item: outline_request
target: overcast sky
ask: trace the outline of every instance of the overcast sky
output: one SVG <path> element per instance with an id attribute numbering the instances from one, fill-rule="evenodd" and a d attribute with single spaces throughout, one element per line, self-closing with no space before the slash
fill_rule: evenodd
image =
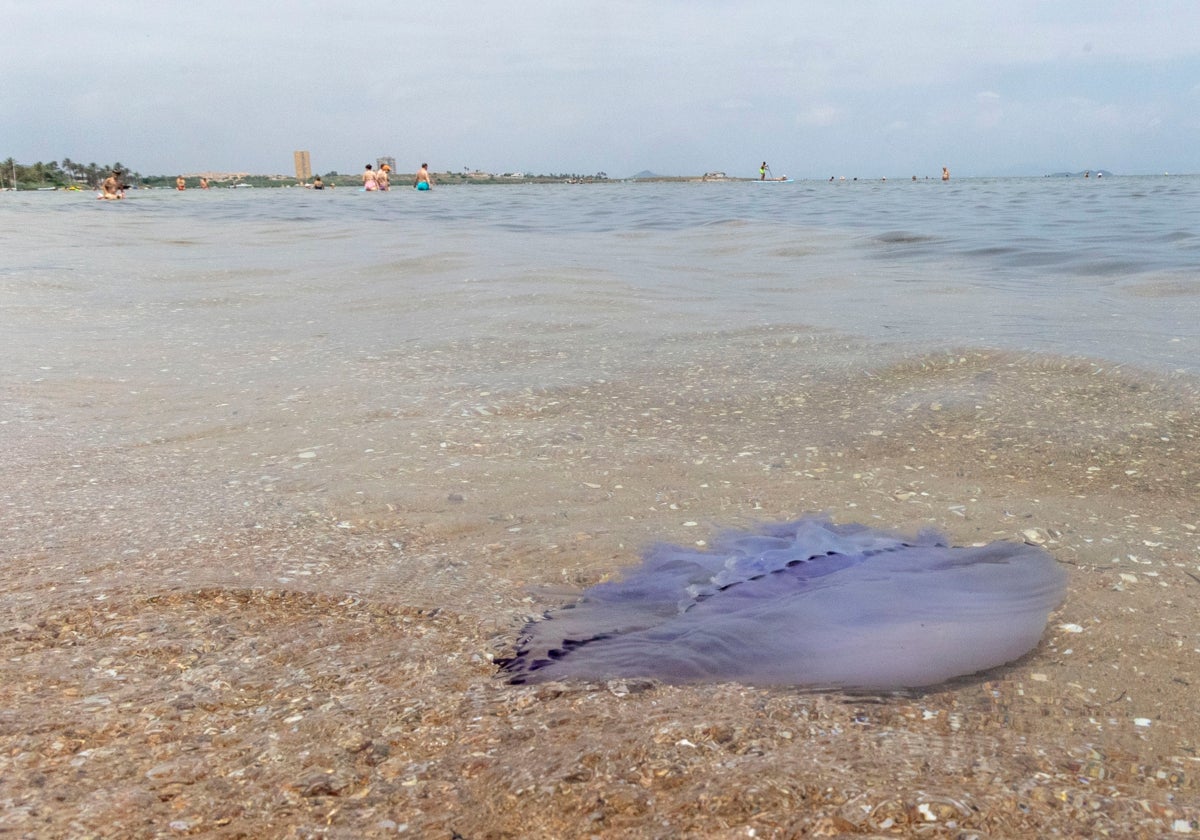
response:
<path id="1" fill-rule="evenodd" d="M 1200 172 L 1200 2 L 1196 0 L 1007 0 L 1001 3 L 952 0 L 821 0 L 525 0 L 513 3 L 452 0 L 417 5 L 386 0 L 263 2 L 256 0 L 75 0 L 0 0 L 0 159 L 120 162 L 147 175 L 219 171 L 291 173 L 293 149 L 308 149 L 316 171 L 357 172 L 381 155 L 394 156 L 402 173 L 428 160 L 432 169 L 628 175 L 647 169 L 664 174 L 756 174 L 760 160 L 793 177 L 936 175 L 945 164 L 957 175 L 1004 175 L 1104 168 L 1120 173 Z"/>

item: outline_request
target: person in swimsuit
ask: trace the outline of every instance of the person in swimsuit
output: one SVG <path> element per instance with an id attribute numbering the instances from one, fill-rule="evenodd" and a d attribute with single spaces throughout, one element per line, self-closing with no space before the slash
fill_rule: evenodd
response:
<path id="1" fill-rule="evenodd" d="M 419 190 L 429 190 L 433 186 L 427 163 L 422 163 L 415 180 L 414 187 Z"/>
<path id="2" fill-rule="evenodd" d="M 379 190 L 385 191 L 389 190 L 390 186 L 389 179 L 390 165 L 384 163 L 376 175 L 376 179 Z"/>
<path id="3" fill-rule="evenodd" d="M 179 191 L 184 191 L 186 188 L 186 182 L 183 176 L 178 176 L 176 180 L 176 189 Z"/>
<path id="4" fill-rule="evenodd" d="M 366 191 L 377 191 L 378 185 L 376 174 L 373 170 L 371 164 L 367 164 L 362 176 L 363 186 Z"/>
<path id="5" fill-rule="evenodd" d="M 120 173 L 115 170 L 104 180 L 101 186 L 101 193 L 99 197 L 106 200 L 122 199 L 124 197 L 122 185 L 119 177 Z"/>
<path id="6" fill-rule="evenodd" d="M 318 175 L 314 177 L 314 179 L 311 188 L 318 190 L 324 190 L 324 184 L 320 176 Z"/>
<path id="7" fill-rule="evenodd" d="M 943 166 L 941 179 L 944 181 L 950 181 L 950 173 L 947 167 Z"/>

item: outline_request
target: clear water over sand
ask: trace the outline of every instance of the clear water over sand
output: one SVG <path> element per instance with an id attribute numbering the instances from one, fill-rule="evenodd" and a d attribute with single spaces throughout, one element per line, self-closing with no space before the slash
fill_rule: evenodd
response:
<path id="1" fill-rule="evenodd" d="M 1196 820 L 1197 560 L 1200 178 L 917 182 L 460 187 L 430 193 L 274 190 L 135 192 L 121 204 L 69 193 L 0 195 L 0 391 L 2 622 L 0 766 L 11 800 L 0 826 L 52 834 L 262 833 L 268 825 L 314 836 L 412 835 L 521 836 L 533 826 L 546 836 L 793 836 L 800 831 L 884 832 L 908 825 L 998 835 L 1128 827 L 1153 836 Z M 1070 591 L 1039 649 L 1010 667 L 920 695 L 860 698 L 738 686 L 572 685 L 516 690 L 497 681 L 490 658 L 506 653 L 524 620 L 632 564 L 647 541 L 702 542 L 715 528 L 809 512 L 905 530 L 933 524 L 959 543 L 1029 538 L 1069 565 Z"/>

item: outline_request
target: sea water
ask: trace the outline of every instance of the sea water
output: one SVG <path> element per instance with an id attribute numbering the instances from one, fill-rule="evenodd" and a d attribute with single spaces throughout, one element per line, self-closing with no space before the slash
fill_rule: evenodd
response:
<path id="1" fill-rule="evenodd" d="M 402 189 L 376 195 L 350 189 L 134 190 L 124 202 L 98 202 L 89 193 L 6 193 L 0 197 L 0 307 L 8 377 L 27 378 L 48 365 L 104 360 L 104 347 L 125 329 L 140 333 L 151 356 L 156 342 L 199 348 L 192 362 L 238 346 L 252 356 L 269 352 L 270 343 L 311 345 L 314 336 L 363 351 L 383 341 L 446 341 L 522 333 L 552 349 L 605 341 L 647 353 L 664 336 L 772 325 L 802 326 L 914 349 L 966 345 L 1084 357 L 1161 372 L 1200 372 L 1200 177 L 1152 177 L 970 179 L 931 181 L 632 183 L 442 187 L 428 195 Z"/>
<path id="2" fill-rule="evenodd" d="M 1199 178 L 1068 179 L 437 187 L 429 193 L 282 190 L 136 191 L 119 203 L 76 193 L 0 193 L 0 635 L 5 805 L 0 822 L 29 834 L 145 834 L 232 818 L 229 829 L 257 837 L 282 824 L 358 837 L 407 825 L 409 836 L 568 834 L 572 819 L 607 837 L 641 824 L 684 835 L 722 822 L 798 828 L 820 819 L 880 831 L 919 817 L 1004 836 L 1034 825 L 1150 836 L 1195 825 L 1196 545 L 1200 426 L 1196 374 Z M 949 688 L 911 697 L 811 699 L 726 685 L 667 690 L 626 683 L 533 693 L 499 686 L 492 657 L 510 656 L 524 622 L 629 569 L 655 540 L 702 551 L 724 527 L 793 520 L 805 512 L 912 533 L 933 525 L 956 544 L 1039 541 L 1070 575 L 1066 605 L 1028 659 Z"/>
<path id="3" fill-rule="evenodd" d="M 52 361 L 102 354 L 108 329 L 144 330 L 145 342 L 245 345 L 251 336 L 286 343 L 311 333 L 366 350 L 379 340 L 465 340 L 491 331 L 524 332 L 550 346 L 588 342 L 600 332 L 651 342 L 675 332 L 720 331 L 754 325 L 801 325 L 908 347 L 985 346 L 1078 356 L 1165 371 L 1200 372 L 1200 175 L 1147 178 L 795 182 L 786 185 L 743 182 L 441 187 L 433 194 L 298 190 L 133 191 L 125 202 L 95 202 L 88 193 L 7 193 L 0 197 L 0 306 L 10 376 L 25 377 Z"/>
<path id="4" fill-rule="evenodd" d="M 917 405 L 977 407 L 990 384 L 941 373 L 894 405 L 874 389 L 909 359 L 995 353 L 985 366 L 1020 362 L 1034 394 L 1040 365 L 1075 365 L 1074 377 L 1151 377 L 1186 395 L 1200 372 L 1200 177 L 935 181 L 447 186 L 429 192 L 283 189 L 136 191 L 120 202 L 65 192 L 0 194 L 0 450 L 6 453 L 1 546 L 23 571 L 91 592 L 100 572 L 139 581 L 250 574 L 211 549 L 250 528 L 292 546 L 294 524 L 316 511 L 338 523 L 356 511 L 381 511 L 479 545 L 478 522 L 538 520 L 512 537 L 551 541 L 557 527 L 641 522 L 648 506 L 715 480 L 704 465 L 731 458 L 720 480 L 758 501 L 738 458 L 776 447 L 785 463 L 805 447 L 844 446 L 880 429 L 876 409 L 891 404 L 898 423 Z M 349 560 L 322 561 L 324 587 L 364 587 L 380 569 L 417 576 L 442 562 L 376 560 L 374 541 Z M 260 584 L 296 586 L 295 555 L 322 554 L 312 534 L 294 551 L 260 546 L 251 565 Z M 647 499 L 623 490 L 610 505 L 560 503 L 605 482 L 591 469 L 631 469 L 621 486 L 658 486 Z M 791 516 L 832 503 L 832 486 L 808 500 L 784 493 L 773 504 Z M 449 596 L 410 576 L 406 596 L 415 604 L 467 597 L 463 582 Z M 807 400 L 819 382 L 848 391 L 842 409 Z M 776 429 L 757 428 L 782 400 L 797 406 Z M 1131 389 L 1109 413 L 1136 414 L 1142 395 Z M 703 512 L 718 526 L 745 513 L 740 505 Z M 1064 426 L 1082 449 L 1095 445 L 1088 427 Z M 164 566 L 164 546 L 187 557 Z M 1029 408 L 1053 412 L 1056 399 Z M 1035 414 L 1008 422 L 1047 422 Z"/>

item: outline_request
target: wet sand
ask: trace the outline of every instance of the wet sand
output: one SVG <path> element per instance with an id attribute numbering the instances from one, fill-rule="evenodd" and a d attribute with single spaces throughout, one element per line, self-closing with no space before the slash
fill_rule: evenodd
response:
<path id="1" fill-rule="evenodd" d="M 1200 404 L 1193 379 L 1165 379 L 1095 363 L 969 350 L 915 356 L 818 332 L 782 328 L 670 337 L 655 354 L 598 368 L 590 380 L 535 387 L 487 387 L 489 370 L 531 372 L 558 363 L 540 344 L 512 338 L 353 357 L 341 371 L 243 388 L 176 381 L 149 365 L 108 377 L 57 373 L 5 387 L 0 443 L 6 454 L 0 631 L 0 833 L 17 837 L 567 837 L 1070 836 L 1161 837 L 1200 831 L 1200 717 L 1194 697 L 1200 680 Z M 883 695 L 812 693 L 731 684 L 672 687 L 645 680 L 511 687 L 498 680 L 492 659 L 508 654 L 523 622 L 632 564 L 647 541 L 700 542 L 716 528 L 813 512 L 881 527 L 941 527 L 958 544 L 1004 539 L 1037 541 L 1069 568 L 1069 594 L 1038 648 L 1014 664 L 926 691 Z"/>

